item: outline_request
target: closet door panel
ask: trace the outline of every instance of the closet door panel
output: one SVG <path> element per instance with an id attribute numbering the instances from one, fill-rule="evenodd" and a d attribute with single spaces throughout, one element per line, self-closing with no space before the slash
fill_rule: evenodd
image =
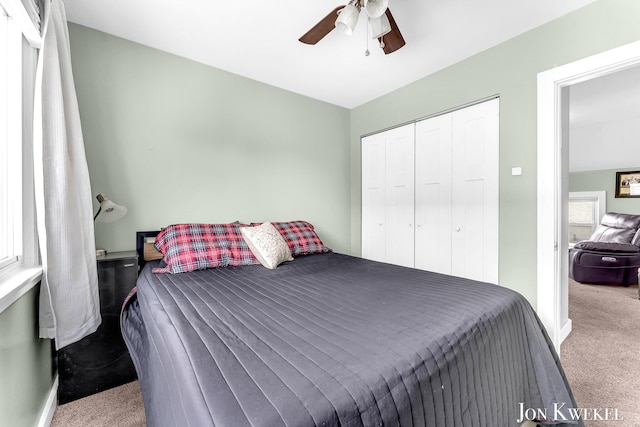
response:
<path id="1" fill-rule="evenodd" d="M 499 220 L 498 216 L 499 178 L 499 101 L 496 99 L 453 112 L 452 189 L 452 243 L 453 253 L 452 274 L 463 277 L 495 283 L 498 281 L 498 232 Z"/>
<path id="2" fill-rule="evenodd" d="M 463 208 L 458 214 L 456 220 L 456 226 L 453 231 L 452 237 L 453 253 L 453 264 L 452 275 L 478 280 L 488 281 L 487 274 L 485 240 L 485 232 L 484 227 L 486 211 L 483 207 L 485 184 L 482 180 L 467 180 L 463 188 L 464 196 L 457 199 L 463 200 Z"/>
<path id="3" fill-rule="evenodd" d="M 410 267 L 414 267 L 414 134 L 415 124 L 410 124 L 385 132 L 386 136 L 386 197 L 387 207 L 386 216 L 387 220 L 386 233 L 386 261 L 391 263 Z"/>
<path id="4" fill-rule="evenodd" d="M 452 118 L 450 113 L 417 122 L 416 127 L 415 161 L 415 267 L 421 269 L 447 274 L 451 274 L 451 213 L 451 134 Z"/>
<path id="5" fill-rule="evenodd" d="M 386 139 L 384 134 L 376 134 L 362 139 L 362 257 L 377 261 L 386 261 L 386 234 L 385 230 L 386 222 L 386 204 L 385 143 Z"/>

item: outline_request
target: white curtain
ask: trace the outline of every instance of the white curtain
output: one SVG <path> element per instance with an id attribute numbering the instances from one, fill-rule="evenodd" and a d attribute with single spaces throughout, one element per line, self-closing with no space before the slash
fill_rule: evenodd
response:
<path id="1" fill-rule="evenodd" d="M 78 107 L 72 72 L 68 31 L 65 10 L 61 0 L 45 0 L 44 43 L 39 55 L 36 88 L 41 87 L 41 91 L 36 90 L 34 149 L 36 200 L 38 232 L 43 268 L 43 277 L 40 296 L 40 337 L 55 339 L 57 349 L 77 341 L 96 330 L 101 323 L 95 250 L 92 197 Z"/>

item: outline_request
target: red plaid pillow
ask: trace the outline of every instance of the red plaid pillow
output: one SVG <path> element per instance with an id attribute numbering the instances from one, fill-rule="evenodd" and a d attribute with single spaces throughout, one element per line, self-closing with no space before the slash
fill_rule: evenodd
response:
<path id="1" fill-rule="evenodd" d="M 297 220 L 299 221 L 281 222 L 271 222 L 285 239 L 290 249 L 293 256 L 305 255 L 330 252 L 333 250 L 325 246 L 314 230 L 313 225 L 305 221 Z M 252 223 L 252 225 L 260 225 L 257 223 Z"/>
<path id="2" fill-rule="evenodd" d="M 164 229 L 156 237 L 155 246 L 157 250 L 163 254 L 164 267 L 154 269 L 154 273 L 179 273 L 210 268 L 241 265 L 260 264 L 252 253 L 240 233 L 241 224 L 175 224 Z"/>
<path id="3" fill-rule="evenodd" d="M 226 224 L 227 228 L 227 233 L 226 237 L 229 242 L 229 247 L 231 254 L 231 258 L 229 262 L 229 266 L 255 265 L 260 263 L 251 250 L 242 235 L 240 228 L 250 226 L 246 224 L 235 223 L 231 224 Z"/>

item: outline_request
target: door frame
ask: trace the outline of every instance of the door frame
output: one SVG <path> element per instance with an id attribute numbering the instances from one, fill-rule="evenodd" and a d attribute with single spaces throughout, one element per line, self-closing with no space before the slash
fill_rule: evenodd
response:
<path id="1" fill-rule="evenodd" d="M 560 298 L 567 285 L 567 278 L 563 278 L 563 272 L 567 271 L 568 258 L 566 248 L 560 248 L 561 237 L 568 229 L 562 218 L 562 209 L 566 202 L 563 190 L 563 174 L 568 174 L 567 166 L 568 147 L 563 148 L 569 141 L 563 141 L 563 132 L 568 124 L 563 118 L 563 109 L 566 114 L 568 103 L 567 95 L 569 86 L 640 65 L 640 40 L 561 66 L 542 72 L 538 74 L 537 107 L 538 124 L 537 130 L 537 312 L 559 354 L 560 344 L 569 331 L 563 329 L 561 314 L 567 300 Z"/>

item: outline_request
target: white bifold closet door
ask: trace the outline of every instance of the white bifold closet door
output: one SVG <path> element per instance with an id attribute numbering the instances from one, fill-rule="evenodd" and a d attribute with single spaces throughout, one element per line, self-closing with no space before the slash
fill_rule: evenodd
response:
<path id="1" fill-rule="evenodd" d="M 499 100 L 495 99 L 416 123 L 416 208 L 415 267 L 427 270 L 494 283 L 498 282 L 499 178 Z"/>
<path id="2" fill-rule="evenodd" d="M 452 220 L 452 176 L 451 172 L 452 152 L 452 114 L 445 114 L 417 122 L 416 127 L 415 156 L 416 160 L 415 177 L 415 268 L 447 274 L 451 274 L 452 268 L 452 244 L 451 240 Z"/>
<path id="3" fill-rule="evenodd" d="M 452 152 L 452 260 L 452 275 L 498 284 L 499 186 L 499 100 L 495 99 L 454 112 Z"/>
<path id="4" fill-rule="evenodd" d="M 409 267 L 414 267 L 414 125 L 410 124 L 390 130 L 386 132 L 386 226 L 386 262 Z"/>
<path id="5" fill-rule="evenodd" d="M 386 137 L 385 133 L 379 133 L 362 139 L 362 254 L 364 258 L 382 262 L 386 262 L 386 165 Z"/>
<path id="6" fill-rule="evenodd" d="M 363 138 L 362 143 L 362 208 L 363 256 L 369 259 L 412 267 L 414 263 L 414 136 L 414 126 L 411 124 Z"/>
<path id="7" fill-rule="evenodd" d="M 494 283 L 498 283 L 499 137 L 499 100 L 496 99 L 366 137 L 362 139 L 362 190 L 362 255 L 366 258 Z"/>

